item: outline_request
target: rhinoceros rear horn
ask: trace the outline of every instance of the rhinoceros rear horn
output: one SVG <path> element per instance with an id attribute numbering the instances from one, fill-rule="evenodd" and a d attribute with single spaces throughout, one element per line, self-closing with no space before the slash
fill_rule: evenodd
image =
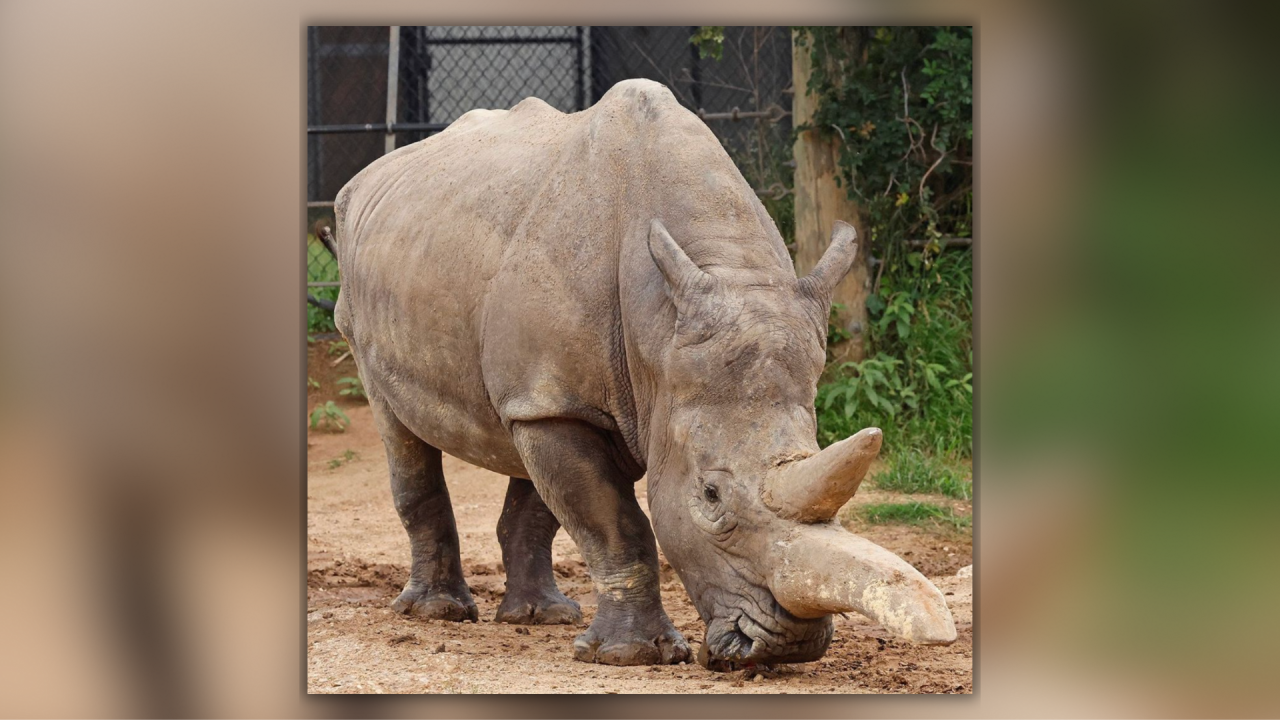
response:
<path id="1" fill-rule="evenodd" d="M 812 456 L 783 465 L 764 481 L 763 498 L 766 504 L 783 518 L 804 523 L 815 523 L 829 521 L 844 504 L 852 498 L 873 461 L 878 455 L 882 440 L 882 430 L 873 427 L 865 429 L 846 439 L 831 445 Z"/>
<path id="2" fill-rule="evenodd" d="M 829 298 L 836 285 L 842 280 L 852 266 L 857 253 L 857 233 L 855 228 L 850 224 L 837 220 L 834 225 L 830 244 L 813 270 L 800 283 L 816 296 Z"/>
<path id="3" fill-rule="evenodd" d="M 679 305 L 683 299 L 695 294 L 703 294 L 711 292 L 714 286 L 714 278 L 700 269 L 687 255 L 671 236 L 661 221 L 655 218 L 651 221 L 648 239 L 649 248 L 652 258 L 666 280 L 671 297 Z"/>

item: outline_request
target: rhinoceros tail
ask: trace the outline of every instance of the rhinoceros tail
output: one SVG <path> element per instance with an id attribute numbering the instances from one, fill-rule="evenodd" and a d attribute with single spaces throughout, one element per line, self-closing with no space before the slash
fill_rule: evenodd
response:
<path id="1" fill-rule="evenodd" d="M 336 246 L 331 228 L 327 226 L 322 226 L 317 233 L 318 238 L 325 247 L 336 260 L 337 256 Z"/>
<path id="2" fill-rule="evenodd" d="M 336 311 L 336 303 L 322 298 L 318 298 L 308 292 L 307 297 L 308 303 L 331 312 Z"/>

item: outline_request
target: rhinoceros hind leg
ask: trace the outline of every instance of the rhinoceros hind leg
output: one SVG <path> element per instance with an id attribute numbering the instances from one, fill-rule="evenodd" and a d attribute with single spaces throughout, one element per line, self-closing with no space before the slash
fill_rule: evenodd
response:
<path id="1" fill-rule="evenodd" d="M 648 520 L 635 498 L 634 483 L 643 473 L 627 461 L 621 439 L 577 420 L 550 419 L 513 423 L 513 438 L 539 495 L 576 543 L 586 560 L 598 597 L 598 610 L 589 628 L 573 643 L 576 660 L 616 665 L 669 664 L 690 660 L 692 654 L 687 643 L 671 623 L 661 604 L 656 541 Z"/>
<path id="2" fill-rule="evenodd" d="M 409 579 L 403 591 L 391 606 L 396 612 L 424 618 L 474 622 L 478 620 L 478 612 L 463 575 L 455 520 L 443 475 L 441 451 L 413 435 L 376 396 L 370 395 L 370 403 L 387 453 L 394 504 L 410 539 L 412 561 Z"/>
<path id="3" fill-rule="evenodd" d="M 478 618 L 478 611 L 468 591 L 464 597 L 458 597 L 457 593 L 446 591 L 433 592 L 428 588 L 418 586 L 412 578 L 402 592 L 392 604 L 392 609 L 402 614 L 428 619 L 439 619 L 460 622 L 467 621 L 476 622 Z"/>
<path id="4" fill-rule="evenodd" d="M 495 621 L 513 624 L 579 624 L 582 618 L 579 605 L 561 593 L 556 585 L 552 565 L 551 546 L 560 524 L 541 499 L 531 481 L 523 478 L 511 477 L 497 531 L 507 576 L 505 595 L 495 617 Z"/>

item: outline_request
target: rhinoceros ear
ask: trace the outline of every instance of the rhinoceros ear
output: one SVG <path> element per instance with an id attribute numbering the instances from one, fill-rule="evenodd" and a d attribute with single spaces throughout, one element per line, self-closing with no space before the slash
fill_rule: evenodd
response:
<path id="1" fill-rule="evenodd" d="M 654 218 L 651 222 L 648 240 L 649 249 L 653 259 L 666 281 L 670 295 L 678 307 L 692 296 L 710 293 L 714 285 L 714 278 L 700 269 L 685 253 L 668 232 L 660 220 Z"/>
<path id="2" fill-rule="evenodd" d="M 829 246 L 817 264 L 809 274 L 801 280 L 801 286 L 816 298 L 829 299 L 835 287 L 849 271 L 857 254 L 857 233 L 855 228 L 850 224 L 837 220 L 834 224 L 832 236 Z"/>

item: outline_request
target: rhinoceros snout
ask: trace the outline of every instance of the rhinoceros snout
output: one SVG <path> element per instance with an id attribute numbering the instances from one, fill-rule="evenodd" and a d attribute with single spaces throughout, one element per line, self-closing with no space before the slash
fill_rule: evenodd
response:
<path id="1" fill-rule="evenodd" d="M 821 658 L 829 647 L 833 634 L 833 625 L 829 618 L 811 619 L 793 618 L 780 608 L 776 608 L 778 614 L 764 623 L 758 623 L 745 613 L 736 616 L 732 619 L 717 619 L 709 623 L 706 639 L 699 648 L 697 658 L 700 665 L 712 671 L 727 672 L 754 666 L 815 661 Z"/>

